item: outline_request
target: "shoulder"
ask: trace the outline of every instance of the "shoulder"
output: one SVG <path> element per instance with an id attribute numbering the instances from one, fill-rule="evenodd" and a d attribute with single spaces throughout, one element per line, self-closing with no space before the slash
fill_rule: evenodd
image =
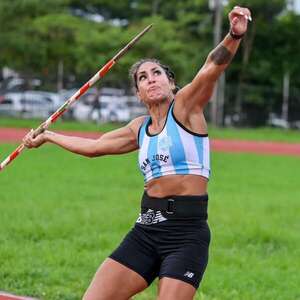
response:
<path id="1" fill-rule="evenodd" d="M 148 116 L 144 115 L 145 116 L 141 116 L 134 119 L 127 124 L 126 127 L 130 128 L 132 132 L 133 132 L 136 137 L 138 136 L 138 133 L 142 125 Z"/>
<path id="2" fill-rule="evenodd" d="M 173 118 L 174 116 L 176 122 L 182 127 L 183 127 L 188 131 L 199 134 L 206 134 L 207 132 L 207 126 L 205 118 L 204 113 L 203 107 L 200 105 L 195 105 L 192 109 L 188 110 L 188 105 L 183 102 L 182 99 L 175 97 L 174 105 L 173 110 Z"/>

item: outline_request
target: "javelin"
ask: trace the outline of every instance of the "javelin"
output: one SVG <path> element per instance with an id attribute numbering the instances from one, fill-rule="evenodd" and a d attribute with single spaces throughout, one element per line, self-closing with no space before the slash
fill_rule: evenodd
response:
<path id="1" fill-rule="evenodd" d="M 105 75 L 120 58 L 144 35 L 152 26 L 152 24 L 150 24 L 142 31 L 135 37 L 109 61 L 86 83 L 73 95 L 60 107 L 43 123 L 36 129 L 35 129 L 33 133 L 33 137 L 37 136 L 43 132 L 53 123 L 76 101 L 92 86 L 100 79 L 104 77 Z M 25 146 L 22 142 L 19 147 L 6 158 L 0 165 L 0 172 L 20 154 L 24 150 Z"/>

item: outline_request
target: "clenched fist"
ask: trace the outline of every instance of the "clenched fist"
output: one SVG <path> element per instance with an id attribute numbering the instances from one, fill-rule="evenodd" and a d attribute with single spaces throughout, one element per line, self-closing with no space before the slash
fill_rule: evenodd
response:
<path id="1" fill-rule="evenodd" d="M 240 36 L 244 35 L 247 30 L 248 25 L 248 21 L 252 21 L 251 14 L 250 10 L 248 8 L 238 7 L 240 6 L 235 6 L 231 12 L 229 14 L 230 27 L 230 31 L 233 36 Z"/>

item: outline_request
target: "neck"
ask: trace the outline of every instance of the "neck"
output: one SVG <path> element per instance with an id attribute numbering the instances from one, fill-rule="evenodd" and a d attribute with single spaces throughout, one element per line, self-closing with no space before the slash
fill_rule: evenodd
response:
<path id="1" fill-rule="evenodd" d="M 151 117 L 152 122 L 151 126 L 155 129 L 156 128 L 160 128 L 165 122 L 166 117 L 168 112 L 169 107 L 172 101 L 172 99 L 167 99 L 157 103 L 149 104 L 147 106 L 149 113 Z"/>

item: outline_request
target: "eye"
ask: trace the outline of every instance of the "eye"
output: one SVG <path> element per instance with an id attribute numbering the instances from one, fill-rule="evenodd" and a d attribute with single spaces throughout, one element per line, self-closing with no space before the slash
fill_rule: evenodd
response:
<path id="1" fill-rule="evenodd" d="M 140 75 L 138 78 L 139 81 L 141 81 L 147 78 L 146 77 L 145 75 Z"/>
<path id="2" fill-rule="evenodd" d="M 161 71 L 159 70 L 155 70 L 154 73 L 156 75 L 161 75 Z"/>

